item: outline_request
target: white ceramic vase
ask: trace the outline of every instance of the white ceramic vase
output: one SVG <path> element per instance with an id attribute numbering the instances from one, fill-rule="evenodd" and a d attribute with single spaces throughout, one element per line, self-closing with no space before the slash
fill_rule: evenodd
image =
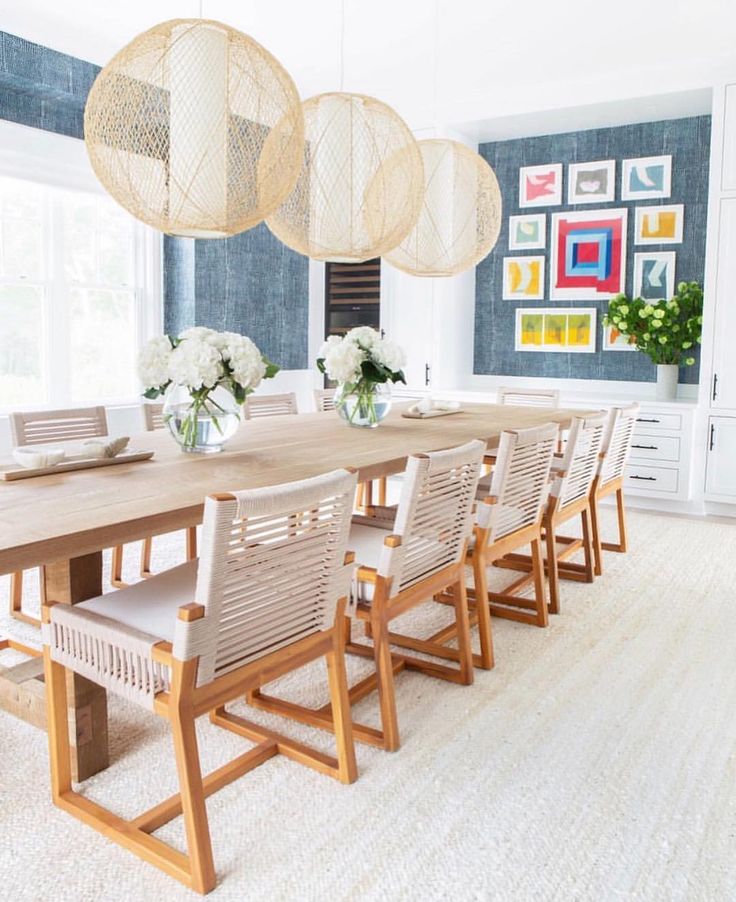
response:
<path id="1" fill-rule="evenodd" d="M 677 365 L 657 365 L 656 400 L 675 400 L 677 396 L 677 392 L 679 369 Z"/>

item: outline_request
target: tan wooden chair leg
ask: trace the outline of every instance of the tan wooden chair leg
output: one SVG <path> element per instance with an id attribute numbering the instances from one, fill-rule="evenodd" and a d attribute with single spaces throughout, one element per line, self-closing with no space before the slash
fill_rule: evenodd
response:
<path id="1" fill-rule="evenodd" d="M 197 558 L 197 528 L 195 526 L 187 528 L 185 540 L 186 546 L 186 558 L 188 562 Z"/>
<path id="2" fill-rule="evenodd" d="M 364 498 L 365 494 L 365 483 L 359 483 L 357 487 L 356 493 L 355 506 L 357 510 L 364 510 L 365 506 Z"/>
<path id="3" fill-rule="evenodd" d="M 540 539 L 535 539 L 531 544 L 532 571 L 534 583 L 536 607 L 537 611 L 537 622 L 540 627 L 544 627 L 548 626 L 549 620 L 545 586 L 544 561 Z"/>
<path id="4" fill-rule="evenodd" d="M 151 568 L 152 546 L 152 537 L 146 537 L 143 541 L 141 547 L 140 574 L 142 578 L 149 578 L 152 574 Z"/>
<path id="5" fill-rule="evenodd" d="M 459 653 L 460 682 L 464 685 L 471 685 L 474 679 L 473 658 L 467 595 L 464 578 L 460 580 L 452 586 L 456 617 L 458 649 Z"/>
<path id="6" fill-rule="evenodd" d="M 594 572 L 597 577 L 603 574 L 602 554 L 602 546 L 600 532 L 599 515 L 598 500 L 597 496 L 594 492 L 591 498 L 591 510 L 590 508 L 591 521 L 592 541 L 594 560 Z"/>
<path id="7" fill-rule="evenodd" d="M 21 612 L 22 608 L 23 578 L 23 571 L 12 572 L 10 579 L 10 613 L 14 616 Z"/>
<path id="8" fill-rule="evenodd" d="M 583 541 L 584 561 L 584 568 L 585 578 L 587 582 L 593 582 L 595 577 L 593 547 L 591 538 L 590 515 L 590 508 L 585 508 L 581 513 Z"/>
<path id="9" fill-rule="evenodd" d="M 378 505 L 386 507 L 387 501 L 387 479 L 385 476 L 379 478 L 378 483 Z"/>
<path id="10" fill-rule="evenodd" d="M 118 588 L 125 588 L 128 584 L 124 582 L 122 578 L 123 558 L 123 552 L 124 546 L 115 546 L 112 550 L 111 571 L 110 582 L 113 587 Z"/>
<path id="11" fill-rule="evenodd" d="M 351 627 L 348 618 L 343 618 L 343 623 L 335 631 L 332 651 L 326 657 L 331 706 L 339 766 L 337 775 L 342 783 L 353 783 L 358 775 L 354 744 L 351 711 L 345 662 L 345 644 L 347 637 L 346 632 Z"/>
<path id="12" fill-rule="evenodd" d="M 207 893 L 215 887 L 216 878 L 205 801 L 205 796 L 198 749 L 194 714 L 189 700 L 194 692 L 198 659 L 182 662 L 174 659 L 172 670 L 172 696 L 175 701 L 171 706 L 170 721 L 180 786 L 181 800 L 191 871 L 192 888 L 201 893 Z"/>
<path id="13" fill-rule="evenodd" d="M 479 634 L 480 652 L 479 662 L 482 669 L 491 670 L 494 666 L 494 657 L 491 616 L 488 601 L 488 595 L 486 566 L 483 555 L 474 555 L 473 560 L 474 588 L 476 600 L 476 610 Z"/>
<path id="14" fill-rule="evenodd" d="M 372 621 L 373 643 L 373 652 L 375 663 L 384 745 L 385 750 L 396 751 L 400 745 L 400 740 L 395 695 L 394 664 L 391 653 L 388 631 L 388 624 L 384 617 L 375 616 Z"/>
<path id="15" fill-rule="evenodd" d="M 553 614 L 560 614 L 559 579 L 558 564 L 554 528 L 549 522 L 546 526 L 547 565 L 550 597 L 549 611 Z"/>
<path id="16" fill-rule="evenodd" d="M 626 553 L 628 549 L 627 532 L 625 512 L 624 495 L 623 488 L 619 488 L 616 493 L 617 512 L 619 532 L 619 552 Z"/>

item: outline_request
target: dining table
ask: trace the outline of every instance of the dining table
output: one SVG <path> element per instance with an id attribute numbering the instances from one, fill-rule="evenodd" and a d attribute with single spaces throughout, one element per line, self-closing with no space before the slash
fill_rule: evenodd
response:
<path id="1" fill-rule="evenodd" d="M 333 411 L 247 420 L 221 453 L 183 453 L 166 429 L 131 436 L 130 449 L 154 451 L 151 460 L 0 482 L 0 575 L 41 566 L 47 601 L 74 604 L 103 594 L 102 550 L 198 525 L 202 520 L 206 495 L 260 487 L 307 478 L 341 467 L 357 469 L 359 482 L 402 473 L 409 455 L 445 449 L 477 438 L 486 442 L 490 453 L 497 448 L 502 432 L 557 422 L 562 429 L 569 427 L 573 418 L 591 411 L 473 403 L 464 403 L 461 409 L 449 415 L 418 419 L 404 416 L 408 404 L 398 404 L 377 428 L 352 428 Z M 108 719 L 106 690 L 80 676 L 70 675 L 69 707 L 74 780 L 84 780 L 108 766 Z M 0 707 L 38 726 L 45 727 L 42 658 L 0 669 Z M 0 470 L 11 469 L 12 460 L 2 460 Z"/>

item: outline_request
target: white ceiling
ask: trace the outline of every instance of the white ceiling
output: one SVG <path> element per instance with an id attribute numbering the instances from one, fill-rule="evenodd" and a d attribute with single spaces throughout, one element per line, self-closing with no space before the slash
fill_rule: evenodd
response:
<path id="1" fill-rule="evenodd" d="M 724 78 L 736 78 L 736 3 L 729 0 L 507 0 L 346 0 L 345 89 L 378 96 L 394 106 L 416 129 L 437 122 L 461 126 L 478 139 L 502 137 L 637 120 L 661 109 L 665 116 L 707 111 L 707 87 Z M 0 0 L 0 29 L 102 65 L 139 32 L 164 19 L 199 15 L 199 0 L 22 0 Z M 255 37 L 282 61 L 305 97 L 322 91 L 339 89 L 341 0 L 203 0 L 203 15 L 225 21 Z M 590 108 L 607 106 L 616 121 L 598 123 Z M 669 100 L 661 107 L 654 98 L 669 94 Z"/>

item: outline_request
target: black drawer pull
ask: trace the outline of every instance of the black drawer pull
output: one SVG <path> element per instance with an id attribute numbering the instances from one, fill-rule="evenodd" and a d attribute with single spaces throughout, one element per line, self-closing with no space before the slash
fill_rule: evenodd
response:
<path id="1" fill-rule="evenodd" d="M 636 475 L 632 475 L 628 478 L 646 481 L 657 481 L 657 477 L 649 477 Z"/>
<path id="2" fill-rule="evenodd" d="M 662 422 L 658 419 L 654 418 L 637 418 L 636 422 L 647 423 L 658 423 Z"/>
<path id="3" fill-rule="evenodd" d="M 632 448 L 640 449 L 645 450 L 658 450 L 658 446 L 648 445 L 646 445 L 632 444 Z"/>

